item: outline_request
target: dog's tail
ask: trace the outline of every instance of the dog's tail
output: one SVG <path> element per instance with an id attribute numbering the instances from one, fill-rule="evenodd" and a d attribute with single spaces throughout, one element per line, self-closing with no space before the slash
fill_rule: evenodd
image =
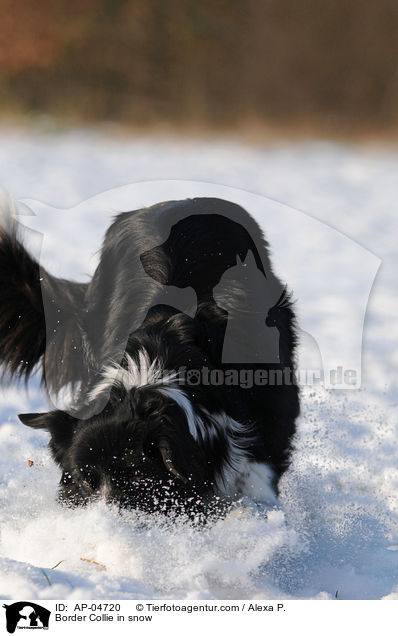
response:
<path id="1" fill-rule="evenodd" d="M 34 371 L 40 370 L 42 381 L 49 390 L 56 392 L 69 383 L 74 384 L 84 379 L 82 376 L 85 372 L 82 319 L 84 298 L 87 285 L 59 279 L 49 274 L 26 250 L 19 236 L 14 202 L 0 193 L 0 362 L 4 378 L 28 379 Z"/>

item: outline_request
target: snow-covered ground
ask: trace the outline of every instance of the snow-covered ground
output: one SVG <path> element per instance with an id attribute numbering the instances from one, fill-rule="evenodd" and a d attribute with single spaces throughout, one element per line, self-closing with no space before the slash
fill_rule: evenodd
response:
<path id="1" fill-rule="evenodd" d="M 75 511 L 61 509 L 55 501 L 59 474 L 47 451 L 47 434 L 22 427 L 15 414 L 48 408 L 35 380 L 31 382 L 28 395 L 22 387 L 5 388 L 1 396 L 0 439 L 0 598 L 186 598 L 334 598 L 349 599 L 398 598 L 398 540 L 397 319 L 398 257 L 395 245 L 398 234 L 398 149 L 392 147 L 354 146 L 322 142 L 277 143 L 249 146 L 235 139 L 181 140 L 164 137 L 136 138 L 83 130 L 54 134 L 2 130 L 0 134 L 0 184 L 18 199 L 29 198 L 72 211 L 64 213 L 33 204 L 42 233 L 51 233 L 51 240 L 43 248 L 43 261 L 53 272 L 83 278 L 95 265 L 95 252 L 111 215 L 130 201 L 163 199 L 167 193 L 229 193 L 255 206 L 264 200 L 264 216 L 258 214 L 271 244 L 275 269 L 293 287 L 303 330 L 301 360 L 318 356 L 314 336 L 322 351 L 334 337 L 337 349 L 345 348 L 355 358 L 350 346 L 358 332 L 355 316 L 362 316 L 364 300 L 381 261 L 369 301 L 364 328 L 361 389 L 340 391 L 305 385 L 302 390 L 302 408 L 292 465 L 281 481 L 280 505 L 265 516 L 248 504 L 227 518 L 204 528 L 194 527 L 183 519 L 146 518 L 136 512 L 121 513 L 101 503 Z M 105 190 L 138 182 L 141 186 L 121 189 L 97 202 L 109 201 L 110 210 L 96 214 L 96 205 L 76 207 L 80 202 Z M 340 242 L 330 226 L 357 243 Z M 344 321 L 336 334 L 335 315 Z"/>

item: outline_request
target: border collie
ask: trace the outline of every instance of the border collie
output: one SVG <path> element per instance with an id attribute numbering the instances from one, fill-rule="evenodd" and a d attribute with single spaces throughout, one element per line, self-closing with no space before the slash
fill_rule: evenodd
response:
<path id="1" fill-rule="evenodd" d="M 76 506 L 101 496 L 121 506 L 150 512 L 180 510 L 190 513 L 209 509 L 214 501 L 232 501 L 246 496 L 270 506 L 276 503 L 277 483 L 288 464 L 291 442 L 299 409 L 298 389 L 294 381 L 295 321 L 289 294 L 271 269 L 266 240 L 254 219 L 240 206 L 220 199 L 200 198 L 174 201 L 118 215 L 106 233 L 98 267 L 89 283 L 78 283 L 53 277 L 29 254 L 20 237 L 15 217 L 9 209 L 3 209 L 0 233 L 0 358 L 6 378 L 26 379 L 38 371 L 49 395 L 56 395 L 67 386 L 74 396 L 70 408 L 43 413 L 18 415 L 24 425 L 49 431 L 51 453 L 62 471 L 59 499 Z"/>

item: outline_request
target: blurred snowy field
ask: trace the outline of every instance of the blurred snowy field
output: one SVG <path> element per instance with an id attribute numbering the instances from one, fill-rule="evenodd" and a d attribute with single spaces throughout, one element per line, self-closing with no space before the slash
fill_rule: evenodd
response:
<path id="1" fill-rule="evenodd" d="M 22 427 L 16 413 L 48 408 L 34 379 L 27 394 L 23 387 L 4 388 L 0 398 L 0 598 L 170 598 L 199 599 L 222 598 L 335 598 L 348 599 L 398 598 L 398 381 L 397 318 L 398 260 L 396 241 L 398 234 L 398 149 L 392 147 L 354 146 L 322 142 L 279 143 L 250 146 L 233 139 L 187 140 L 159 137 L 137 138 L 83 130 L 54 134 L 2 130 L 0 134 L 0 184 L 19 200 L 30 199 L 38 218 L 26 217 L 26 224 L 50 236 L 43 248 L 43 262 L 53 273 L 82 279 L 94 269 L 101 239 L 110 219 L 120 209 L 163 199 L 172 193 L 234 195 L 246 202 L 249 212 L 267 196 L 266 212 L 256 214 L 270 242 L 275 271 L 292 286 L 303 331 L 299 362 L 316 361 L 319 353 L 308 333 L 330 342 L 336 328 L 331 318 L 342 305 L 348 322 L 342 328 L 345 337 L 335 341 L 351 354 L 358 335 L 357 324 L 348 319 L 363 307 L 366 289 L 356 256 L 358 248 L 369 267 L 365 282 L 374 282 L 370 271 L 378 271 L 369 299 L 364 328 L 361 389 L 337 391 L 310 385 L 302 388 L 302 412 L 291 466 L 281 481 L 280 505 L 265 516 L 248 503 L 245 508 L 205 528 L 194 527 L 183 519 L 171 520 L 118 511 L 101 503 L 76 511 L 61 509 L 55 502 L 59 474 L 47 451 L 47 434 Z M 338 241 L 338 232 L 354 242 Z M 333 271 L 338 271 L 339 287 L 335 287 Z M 114 188 L 111 193 L 80 203 Z"/>

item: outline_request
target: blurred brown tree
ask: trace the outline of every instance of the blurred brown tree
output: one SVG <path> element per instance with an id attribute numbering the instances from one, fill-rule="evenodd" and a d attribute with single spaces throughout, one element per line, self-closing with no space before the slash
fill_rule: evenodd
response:
<path id="1" fill-rule="evenodd" d="M 362 125 L 389 126 L 396 124 L 398 108 L 398 0 L 212 0 L 18 0 L 0 0 L 1 29 L 0 36 L 0 106 L 1 110 L 41 111 L 87 119 L 110 119 L 142 124 L 162 121 L 232 126 L 244 120 L 269 121 L 327 121 L 348 126 Z"/>

